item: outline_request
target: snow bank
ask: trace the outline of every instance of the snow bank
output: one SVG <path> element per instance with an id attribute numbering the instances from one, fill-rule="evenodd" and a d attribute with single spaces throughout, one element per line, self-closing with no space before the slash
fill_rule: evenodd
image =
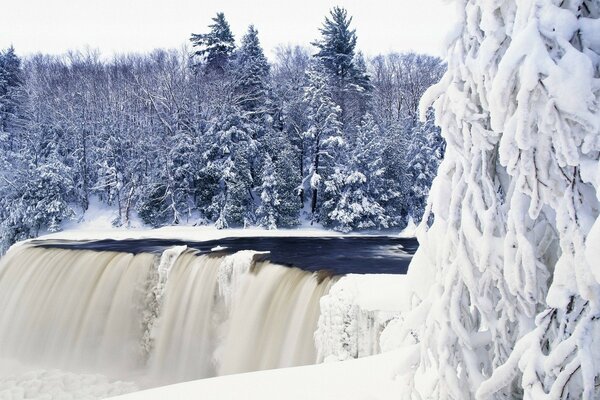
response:
<path id="1" fill-rule="evenodd" d="M 380 334 L 391 320 L 400 318 L 402 311 L 407 309 L 410 296 L 406 286 L 405 275 L 374 275 L 348 275 L 340 279 L 331 289 L 328 295 L 322 297 L 320 302 L 321 312 L 315 337 L 315 342 L 318 353 L 318 361 L 335 361 L 367 356 L 381 352 Z"/>
<path id="2" fill-rule="evenodd" d="M 363 235 L 344 235 L 338 232 L 322 229 L 284 229 L 270 230 L 258 228 L 242 229 L 218 229 L 212 226 L 201 226 L 197 227 L 187 226 L 170 226 L 154 229 L 122 229 L 118 228 L 108 229 L 87 229 L 85 227 L 62 231 L 38 237 L 37 240 L 55 239 L 66 240 L 92 240 L 113 239 L 117 240 L 132 239 L 168 239 L 188 241 L 205 241 L 216 240 L 231 237 L 314 237 L 349 236 L 365 236 Z"/>
<path id="3" fill-rule="evenodd" d="M 287 400 L 354 399 L 382 400 L 395 399 L 404 391 L 404 385 L 399 381 L 393 379 L 394 371 L 398 363 L 404 356 L 403 351 L 395 351 L 375 356 L 353 360 L 308 366 L 273 370 L 227 376 L 182 383 L 134 393 L 114 398 L 113 400 L 156 400 L 175 399 L 182 400 L 204 398 L 213 400 L 226 399 L 278 399 L 283 398 Z"/>

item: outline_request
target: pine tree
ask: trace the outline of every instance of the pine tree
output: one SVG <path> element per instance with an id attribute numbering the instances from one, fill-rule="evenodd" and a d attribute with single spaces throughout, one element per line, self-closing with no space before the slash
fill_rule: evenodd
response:
<path id="1" fill-rule="evenodd" d="M 322 190 L 324 183 L 333 172 L 333 168 L 338 160 L 338 151 L 344 143 L 340 121 L 341 109 L 333 102 L 324 66 L 319 61 L 315 61 L 308 70 L 307 75 L 308 82 L 305 92 L 304 99 L 307 105 L 308 129 L 304 134 L 309 149 L 311 161 L 308 174 L 304 179 L 303 185 L 305 193 L 311 193 L 310 209 L 311 219 L 314 223 L 319 220 L 321 200 L 318 193 Z"/>
<path id="2" fill-rule="evenodd" d="M 260 194 L 261 203 L 257 210 L 257 223 L 269 229 L 294 227 L 299 224 L 299 213 L 302 205 L 296 193 L 297 189 L 301 182 L 300 176 L 296 172 L 294 161 L 295 154 L 291 145 L 285 136 L 278 132 L 273 131 L 265 140 L 266 148 L 263 165 L 261 184 L 256 191 Z"/>
<path id="3" fill-rule="evenodd" d="M 213 18 L 213 24 L 209 25 L 210 32 L 205 34 L 192 34 L 190 40 L 194 48 L 198 48 L 193 54 L 201 59 L 204 64 L 205 71 L 212 72 L 223 73 L 226 69 L 235 48 L 235 41 L 228 22 L 226 21 L 224 13 L 220 12 Z"/>
<path id="4" fill-rule="evenodd" d="M 417 294 L 422 300 L 406 318 L 419 317 L 421 323 L 405 325 L 405 336 L 417 341 L 407 374 L 411 398 L 464 399 L 535 399 L 598 398 L 600 374 L 597 340 L 600 282 L 595 266 L 598 254 L 596 245 L 600 232 L 597 172 L 599 147 L 596 140 L 600 127 L 598 75 L 600 49 L 595 37 L 600 8 L 597 1 L 554 2 L 549 0 L 534 3 L 509 1 L 496 3 L 468 0 L 462 12 L 463 27 L 450 44 L 448 71 L 440 83 L 428 91 L 422 103 L 422 116 L 432 100 L 448 148 L 431 190 L 430 204 L 423 220 L 428 220 L 429 209 L 433 214 L 432 226 L 422 223 L 418 250 L 408 275 L 420 272 L 430 276 L 430 289 Z"/>
<path id="5" fill-rule="evenodd" d="M 367 114 L 358 129 L 355 140 L 344 148 L 345 159 L 342 165 L 338 165 L 330 178 L 325 181 L 325 200 L 323 206 L 324 222 L 335 229 L 344 232 L 348 232 L 355 229 L 361 229 L 388 228 L 388 220 L 384 209 L 379 202 L 388 189 L 383 176 L 384 171 L 381 157 L 382 147 L 381 136 L 378 128 L 371 115 Z"/>
<path id="6" fill-rule="evenodd" d="M 350 82 L 354 77 L 355 73 L 354 57 L 357 38 L 355 30 L 350 28 L 352 17 L 348 17 L 347 10 L 339 7 L 334 7 L 330 12 L 330 16 L 325 18 L 325 21 L 320 29 L 322 37 L 313 43 L 319 50 L 315 56 L 319 58 L 329 73 L 334 76 L 340 87 L 343 87 L 346 82 Z"/>
<path id="7" fill-rule="evenodd" d="M 258 32 L 252 24 L 242 39 L 242 44 L 237 53 L 235 75 L 235 85 L 234 92 L 236 105 L 246 112 L 248 117 L 255 119 L 262 117 L 269 111 L 270 95 L 270 89 L 269 76 L 270 66 L 264 54 L 258 38 Z"/>
<path id="8" fill-rule="evenodd" d="M 19 111 L 19 107 L 22 102 L 22 88 L 23 82 L 22 77 L 21 62 L 20 58 L 16 55 L 12 46 L 5 51 L 0 53 L 0 136 L 3 147 L 7 150 L 14 150 L 14 143 L 19 132 L 23 125 L 22 116 Z"/>
<path id="9" fill-rule="evenodd" d="M 357 66 L 355 62 L 355 50 L 357 38 L 356 31 L 350 28 L 353 17 L 349 17 L 346 8 L 334 7 L 320 29 L 321 38 L 313 43 L 319 50 L 315 55 L 323 64 L 330 80 L 333 99 L 341 109 L 341 115 L 340 119 L 343 125 L 344 131 L 351 131 L 359 124 L 360 120 L 366 109 L 370 87 L 368 83 L 368 76 L 364 64 Z M 360 64 L 363 61 L 359 55 L 357 60 Z"/>
<path id="10" fill-rule="evenodd" d="M 419 123 L 413 128 L 408 154 L 409 161 L 407 172 L 411 183 L 408 197 L 409 201 L 408 210 L 409 217 L 418 223 L 424 213 L 427 199 L 432 182 L 436 174 L 440 162 L 443 157 L 444 147 L 444 143 L 440 135 L 440 130 L 434 124 L 434 119 L 433 112 L 429 111 L 425 122 Z"/>
<path id="11" fill-rule="evenodd" d="M 223 228 L 239 226 L 247 226 L 255 221 L 255 198 L 253 192 L 255 182 L 252 173 L 252 165 L 257 153 L 257 143 L 252 137 L 251 128 L 252 124 L 238 107 L 231 106 L 223 109 L 221 113 L 215 116 L 211 126 L 205 137 L 208 141 L 208 147 L 203 156 L 206 163 L 201 172 L 202 176 L 208 176 L 210 180 L 218 182 L 210 203 L 202 212 L 208 219 L 213 220 L 218 228 Z"/>

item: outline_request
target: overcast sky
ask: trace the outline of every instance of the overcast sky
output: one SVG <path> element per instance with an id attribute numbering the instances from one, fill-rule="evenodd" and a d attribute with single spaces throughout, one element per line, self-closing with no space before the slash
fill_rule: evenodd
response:
<path id="1" fill-rule="evenodd" d="M 250 22 L 256 26 L 267 55 L 271 57 L 277 44 L 287 43 L 307 45 L 318 36 L 318 30 L 330 8 L 337 4 L 347 8 L 358 34 L 358 48 L 368 55 L 397 51 L 413 50 L 443 56 L 442 43 L 454 20 L 453 8 L 437 0 L 418 1 L 414 0 L 297 0 L 266 0 L 260 1 L 238 0 L 2 0 L 0 19 L 0 49 L 14 45 L 18 54 L 23 55 L 39 52 L 56 54 L 71 49 L 95 48 L 106 56 L 126 52 L 146 52 L 156 48 L 181 47 L 192 33 L 204 33 L 217 11 L 224 12 L 238 41 Z"/>

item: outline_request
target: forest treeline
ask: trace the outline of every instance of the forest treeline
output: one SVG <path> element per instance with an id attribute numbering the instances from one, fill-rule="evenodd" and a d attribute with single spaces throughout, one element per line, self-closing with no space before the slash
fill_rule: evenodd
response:
<path id="1" fill-rule="evenodd" d="M 440 79 L 446 65 L 436 57 L 411 53 L 382 55 L 367 59 L 356 49 L 357 36 L 346 10 L 334 7 L 325 20 L 312 47 L 280 46 L 271 62 L 265 57 L 257 31 L 252 25 L 237 44 L 223 13 L 219 13 L 203 34 L 192 34 L 189 48 L 120 55 L 106 61 L 96 51 L 74 52 L 59 56 L 39 54 L 20 59 L 12 47 L 0 53 L 0 247 L 48 231 L 58 230 L 65 221 L 80 218 L 95 200 L 115 210 L 114 226 L 128 225 L 137 217 L 152 227 L 173 224 L 214 224 L 220 228 L 256 225 L 269 228 L 290 227 L 309 222 L 342 231 L 402 227 L 410 217 L 418 220 L 424 209 L 426 196 L 445 146 L 429 114 L 426 123 L 418 120 L 418 102 L 425 89 Z"/>

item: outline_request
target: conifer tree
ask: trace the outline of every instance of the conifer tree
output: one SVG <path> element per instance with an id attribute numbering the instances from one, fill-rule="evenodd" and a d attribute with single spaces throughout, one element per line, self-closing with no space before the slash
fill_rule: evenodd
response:
<path id="1" fill-rule="evenodd" d="M 598 166 L 600 119 L 599 61 L 600 45 L 596 39 L 600 8 L 596 0 L 557 2 L 549 0 L 493 2 L 470 0 L 463 2 L 460 29 L 450 43 L 448 71 L 439 83 L 427 92 L 422 102 L 422 117 L 432 101 L 442 133 L 447 142 L 446 153 L 433 184 L 424 222 L 432 211 L 433 224 L 421 223 L 420 246 L 412 261 L 419 268 L 408 273 L 431 277 L 425 290 L 414 294 L 421 299 L 404 321 L 419 318 L 405 324 L 404 334 L 414 345 L 406 373 L 411 386 L 406 397 L 446 399 L 592 399 L 600 397 L 599 332 L 600 279 L 597 272 L 598 242 L 600 236 Z"/>
<path id="2" fill-rule="evenodd" d="M 311 159 L 308 174 L 304 179 L 303 185 L 305 193 L 310 193 L 310 208 L 311 218 L 313 222 L 319 221 L 320 207 L 322 200 L 318 195 L 324 186 L 324 182 L 333 172 L 333 167 L 339 160 L 338 156 L 339 150 L 344 143 L 342 135 L 342 128 L 340 120 L 341 110 L 333 101 L 324 66 L 320 61 L 315 60 L 307 72 L 308 85 L 305 89 L 304 99 L 307 105 L 308 130 L 304 133 Z"/>
<path id="3" fill-rule="evenodd" d="M 326 17 L 322 27 L 320 29 L 322 37 L 313 43 L 319 50 L 315 56 L 321 60 L 326 69 L 336 80 L 338 85 L 342 87 L 353 79 L 355 75 L 354 57 L 357 38 L 355 30 L 350 28 L 352 17 L 348 17 L 347 9 L 335 6 L 330 12 L 330 16 Z"/>
<path id="4" fill-rule="evenodd" d="M 23 101 L 22 85 L 23 85 L 21 66 L 21 60 L 15 53 L 14 49 L 12 46 L 5 51 L 0 53 L 0 134 L 2 138 L 2 144 L 5 149 L 14 150 L 14 146 L 15 138 L 23 123 L 22 116 L 19 111 L 19 107 Z"/>
<path id="5" fill-rule="evenodd" d="M 235 87 L 234 92 L 236 105 L 246 112 L 248 117 L 255 119 L 262 117 L 269 111 L 270 105 L 270 91 L 269 76 L 270 66 L 263 52 L 258 36 L 258 32 L 252 24 L 242 39 L 242 43 L 237 53 L 236 61 L 235 80 Z"/>
<path id="6" fill-rule="evenodd" d="M 223 109 L 214 119 L 210 128 L 204 137 L 209 140 L 207 149 L 203 157 L 206 163 L 201 172 L 202 176 L 207 176 L 211 180 L 217 182 L 217 186 L 207 207 L 202 211 L 209 219 L 213 220 L 218 228 L 246 226 L 254 222 L 255 218 L 255 198 L 253 192 L 255 185 L 255 180 L 252 174 L 252 163 L 257 153 L 257 144 L 252 135 L 251 129 L 252 125 L 241 110 L 233 105 Z"/>
<path id="7" fill-rule="evenodd" d="M 229 61 L 235 49 L 235 41 L 228 22 L 226 21 L 224 13 L 220 12 L 212 18 L 213 24 L 209 25 L 210 32 L 205 34 L 192 34 L 190 40 L 194 48 L 197 48 L 193 54 L 201 59 L 204 64 L 205 71 L 223 73 L 227 67 Z"/>
<path id="8" fill-rule="evenodd" d="M 424 213 L 427 199 L 432 182 L 437 172 L 439 164 L 443 157 L 444 148 L 444 144 L 440 134 L 440 130 L 434 124 L 434 120 L 433 111 L 428 111 L 426 120 L 416 125 L 411 134 L 411 139 L 408 152 L 408 166 L 407 171 L 408 179 L 411 183 L 409 192 L 407 198 L 409 200 L 408 209 L 408 214 L 414 221 L 418 223 Z"/>
<path id="9" fill-rule="evenodd" d="M 341 110 L 341 120 L 344 131 L 352 131 L 358 125 L 365 110 L 369 92 L 368 77 L 363 64 L 360 71 L 355 62 L 355 50 L 357 38 L 356 31 L 350 27 L 352 22 L 352 17 L 349 17 L 346 9 L 339 7 L 334 7 L 320 29 L 321 38 L 312 43 L 320 50 L 314 55 L 322 62 L 332 87 L 332 97 Z M 359 63 L 361 62 L 359 55 Z"/>
<path id="10" fill-rule="evenodd" d="M 257 210 L 257 223 L 269 229 L 293 227 L 298 224 L 299 213 L 302 205 L 296 193 L 297 189 L 301 182 L 300 176 L 296 172 L 294 161 L 295 154 L 290 142 L 280 132 L 272 131 L 270 135 L 266 137 L 266 153 L 264 157 L 261 184 L 256 191 L 260 194 L 261 203 Z"/>
<path id="11" fill-rule="evenodd" d="M 377 125 L 370 114 L 367 114 L 358 128 L 356 138 L 344 148 L 344 163 L 335 167 L 335 171 L 330 178 L 325 181 L 325 200 L 323 206 L 324 221 L 335 229 L 344 232 L 348 232 L 355 229 L 376 229 L 388 227 L 388 219 L 383 208 L 379 202 L 388 189 L 383 175 L 384 169 L 381 155 L 383 146 Z"/>

